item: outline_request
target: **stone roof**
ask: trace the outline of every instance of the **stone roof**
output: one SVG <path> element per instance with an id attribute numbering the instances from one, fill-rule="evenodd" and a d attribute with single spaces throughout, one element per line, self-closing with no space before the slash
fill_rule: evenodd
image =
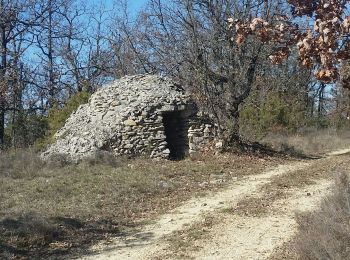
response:
<path id="1" fill-rule="evenodd" d="M 131 127 L 151 121 L 161 111 L 170 111 L 183 110 L 186 105 L 191 103 L 189 95 L 180 87 L 170 80 L 163 77 L 152 75 L 126 76 L 100 89 L 92 95 L 88 103 L 80 106 L 69 118 L 66 122 L 64 127 L 56 133 L 55 137 L 56 141 L 42 155 L 43 158 L 47 158 L 54 154 L 62 154 L 67 155 L 74 160 L 78 160 L 82 158 L 93 154 L 97 151 L 102 149 L 118 135 L 122 128 Z"/>

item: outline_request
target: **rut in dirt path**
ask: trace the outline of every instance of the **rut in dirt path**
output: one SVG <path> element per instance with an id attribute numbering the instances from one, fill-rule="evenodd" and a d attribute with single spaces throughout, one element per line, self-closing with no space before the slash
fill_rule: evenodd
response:
<path id="1" fill-rule="evenodd" d="M 290 172 L 308 167 L 311 163 L 302 162 L 299 162 L 288 165 L 282 165 L 265 173 L 244 177 L 243 180 L 237 182 L 231 185 L 223 191 L 205 196 L 205 197 L 191 199 L 169 213 L 161 216 L 155 224 L 148 225 L 140 232 L 131 237 L 122 240 L 116 239 L 106 251 L 99 254 L 83 258 L 86 259 L 145 259 L 145 256 L 149 256 L 158 251 L 166 245 L 162 245 L 161 238 L 181 229 L 185 226 L 199 220 L 205 214 L 225 208 L 234 201 L 237 201 L 258 191 L 261 186 L 269 182 L 273 177 L 282 175 Z M 99 250 L 99 245 L 94 248 Z"/>
<path id="2" fill-rule="evenodd" d="M 192 252 L 188 252 L 186 258 L 197 259 L 267 259 L 273 253 L 276 248 L 281 247 L 295 235 L 297 228 L 297 223 L 295 219 L 295 212 L 302 212 L 311 211 L 317 208 L 322 199 L 328 194 L 331 186 L 331 181 L 327 180 L 320 180 L 317 184 L 291 191 L 287 199 L 283 198 L 275 202 L 273 206 L 269 209 L 269 213 L 258 216 L 249 216 L 230 214 L 224 214 L 220 219 L 220 225 L 213 227 L 214 231 L 209 241 L 200 241 L 193 246 L 200 250 Z M 307 196 L 306 190 L 312 191 L 312 196 Z"/>
<path id="3" fill-rule="evenodd" d="M 116 238 L 107 248 L 101 245 L 97 245 L 93 248 L 96 252 L 103 251 L 82 259 L 155 259 L 172 258 L 171 253 L 167 252 L 169 245 L 164 238 L 193 224 L 200 221 L 207 214 L 220 212 L 231 205 L 249 197 L 256 197 L 263 196 L 263 191 L 260 191 L 261 187 L 269 183 L 274 179 L 301 170 L 307 170 L 321 161 L 327 161 L 330 157 L 324 159 L 308 162 L 298 162 L 286 165 L 281 165 L 267 172 L 251 176 L 247 176 L 231 185 L 224 190 L 216 193 L 212 193 L 200 198 L 194 198 L 186 202 L 181 206 L 166 214 L 159 217 L 157 221 L 153 224 L 145 226 L 142 231 L 132 236 L 127 237 L 122 240 Z M 223 223 L 222 228 L 216 229 L 210 241 L 203 241 L 203 245 L 199 245 L 202 249 L 198 252 L 188 252 L 188 256 L 192 258 L 205 259 L 248 259 L 261 259 L 265 258 L 270 254 L 272 249 L 282 243 L 291 236 L 295 228 L 292 217 L 294 210 L 299 208 L 295 205 L 291 204 L 286 208 L 290 208 L 290 212 L 277 214 L 277 219 L 270 216 L 257 218 L 242 217 L 238 217 L 232 222 Z M 313 190 L 326 190 L 331 181 L 317 183 Z M 269 242 L 252 244 L 250 238 L 243 235 L 248 234 L 255 236 L 252 240 L 259 241 L 271 241 Z M 239 253 L 230 250 L 232 246 L 240 248 Z M 249 257 L 248 252 L 252 251 L 260 253 Z M 295 189 L 294 194 L 291 194 L 291 198 L 297 196 L 299 190 Z M 313 200 L 308 200 L 311 206 L 317 203 Z M 320 193 L 315 199 L 323 197 L 325 195 Z M 336 154 L 337 155 L 350 152 L 347 150 Z M 278 237 L 277 234 L 282 234 L 282 237 Z M 281 203 L 288 203 L 287 200 Z M 275 230 L 276 235 L 272 235 Z M 268 230 L 272 231 L 269 235 Z"/>

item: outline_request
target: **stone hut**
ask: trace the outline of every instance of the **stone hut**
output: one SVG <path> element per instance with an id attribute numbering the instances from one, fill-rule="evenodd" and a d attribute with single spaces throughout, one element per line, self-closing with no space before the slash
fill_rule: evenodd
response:
<path id="1" fill-rule="evenodd" d="M 63 155 L 75 161 L 91 156 L 100 151 L 108 151 L 117 155 L 126 155 L 131 156 L 148 155 L 152 158 L 181 159 L 189 154 L 200 150 L 217 136 L 216 128 L 207 118 L 199 117 L 196 106 L 189 95 L 178 85 L 166 78 L 152 75 L 142 75 L 138 76 L 127 76 L 99 89 L 96 93 L 92 95 L 88 103 L 80 106 L 70 117 L 66 122 L 64 127 L 56 133 L 54 143 L 42 154 L 42 158 L 49 158 L 53 155 Z"/>

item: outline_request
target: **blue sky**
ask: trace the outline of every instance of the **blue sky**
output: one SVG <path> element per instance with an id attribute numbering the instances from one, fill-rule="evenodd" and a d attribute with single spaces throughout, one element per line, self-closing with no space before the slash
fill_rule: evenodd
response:
<path id="1" fill-rule="evenodd" d="M 146 4 L 147 0 L 128 0 L 129 6 L 130 4 L 130 9 L 134 11 L 138 11 L 141 8 Z"/>
<path id="2" fill-rule="evenodd" d="M 147 2 L 147 0 L 127 0 L 129 8 L 131 12 L 135 13 L 141 9 Z M 102 3 L 106 5 L 107 6 L 112 6 L 114 0 L 87 0 L 88 3 L 93 4 L 97 4 Z"/>

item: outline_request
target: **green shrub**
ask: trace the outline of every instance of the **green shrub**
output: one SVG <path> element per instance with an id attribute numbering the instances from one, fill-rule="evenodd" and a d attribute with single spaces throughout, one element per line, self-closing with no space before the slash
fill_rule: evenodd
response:
<path id="1" fill-rule="evenodd" d="M 66 121 L 72 113 L 76 111 L 80 105 L 87 103 L 89 99 L 90 95 L 89 93 L 85 92 L 78 92 L 78 93 L 72 96 L 62 108 L 58 107 L 57 105 L 50 109 L 48 115 L 48 122 L 50 131 L 50 135 L 52 135 L 56 133 L 59 129 L 63 127 Z"/>
<path id="2" fill-rule="evenodd" d="M 268 93 L 262 100 L 259 100 L 259 93 L 255 90 L 242 108 L 240 114 L 240 119 L 241 131 L 243 135 L 249 138 L 260 139 L 270 132 L 287 133 L 292 133 L 302 126 L 306 123 L 305 109 L 301 100 L 296 96 L 291 95 L 287 93 L 282 93 L 277 91 Z"/>
<path id="3" fill-rule="evenodd" d="M 57 131 L 63 127 L 66 121 L 72 113 L 76 111 L 80 105 L 87 103 L 89 99 L 91 94 L 86 92 L 78 92 L 70 98 L 67 102 L 62 108 L 56 105 L 49 110 L 47 118 L 48 130 L 46 134 L 43 138 L 38 139 L 34 146 L 35 150 L 39 151 L 42 150 L 54 141 L 54 135 Z"/>
<path id="4" fill-rule="evenodd" d="M 5 144 L 7 148 L 24 148 L 32 145 L 39 139 L 45 136 L 48 129 L 48 124 L 46 116 L 40 115 L 34 112 L 24 110 L 16 114 L 15 120 L 8 123 L 5 129 Z"/>

